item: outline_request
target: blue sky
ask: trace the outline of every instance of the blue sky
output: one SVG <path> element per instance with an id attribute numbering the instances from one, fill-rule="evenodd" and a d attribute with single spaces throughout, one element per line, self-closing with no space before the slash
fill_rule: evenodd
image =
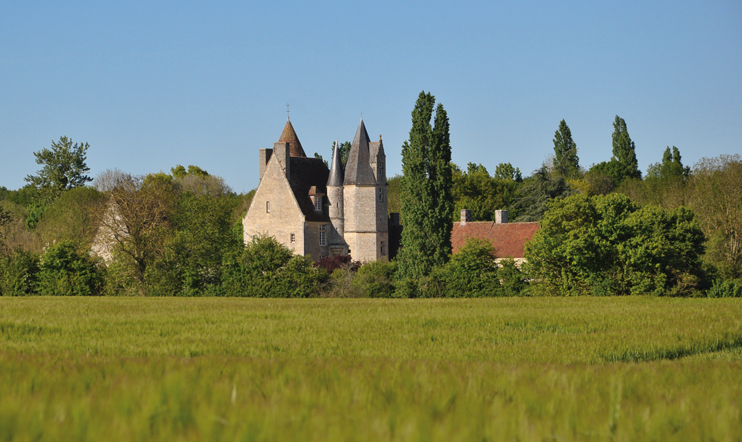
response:
<path id="1" fill-rule="evenodd" d="M 528 175 L 553 152 L 552 138 L 561 118 L 570 126 L 583 167 L 610 159 L 613 116 L 625 118 L 642 170 L 660 160 L 665 146 L 678 146 L 686 164 L 693 165 L 700 157 L 742 153 L 742 1 L 577 2 L 571 1 L 472 2 L 398 1 L 367 2 L 159 2 L 2 2 L 0 17 L 0 184 L 13 189 L 24 186 L 23 177 L 39 170 L 32 155 L 63 135 L 90 143 L 88 162 L 93 176 L 112 167 L 140 175 L 192 163 L 223 177 L 236 192 L 248 191 L 258 185 L 258 149 L 273 146 L 286 122 L 286 102 L 291 103 L 291 119 L 307 153 L 330 155 L 333 140 L 351 140 L 362 113 L 372 140 L 382 133 L 390 175 L 401 171 L 401 146 L 409 133 L 411 110 L 420 91 L 431 91 L 449 112 L 454 163 L 464 166 L 469 162 L 483 163 L 492 173 L 499 162 L 509 162 Z"/>

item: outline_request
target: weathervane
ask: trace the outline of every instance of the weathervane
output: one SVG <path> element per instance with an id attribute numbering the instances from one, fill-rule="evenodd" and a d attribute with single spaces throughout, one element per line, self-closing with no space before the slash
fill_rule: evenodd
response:
<path id="1" fill-rule="evenodd" d="M 289 103 L 287 101 L 286 107 L 287 105 L 287 121 L 290 121 L 290 117 L 289 113 L 290 113 L 289 107 Z"/>

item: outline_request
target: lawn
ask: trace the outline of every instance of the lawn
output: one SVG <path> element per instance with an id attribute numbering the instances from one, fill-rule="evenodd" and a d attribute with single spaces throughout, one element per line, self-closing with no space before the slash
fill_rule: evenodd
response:
<path id="1" fill-rule="evenodd" d="M 742 440 L 742 301 L 734 299 L 596 298 L 523 298 L 422 300 L 328 299 L 292 300 L 198 298 L 28 298 L 0 298 L 0 440 L 250 440 L 301 441 L 380 440 L 416 441 L 523 440 Z"/>

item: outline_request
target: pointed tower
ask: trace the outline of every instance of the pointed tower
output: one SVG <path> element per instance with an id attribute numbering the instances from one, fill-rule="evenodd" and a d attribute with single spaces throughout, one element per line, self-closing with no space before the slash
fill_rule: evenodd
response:
<path id="1" fill-rule="evenodd" d="M 361 118 L 347 161 L 343 186 L 343 193 L 345 206 L 344 223 L 344 235 L 353 259 L 364 262 L 388 259 L 388 221 L 386 197 L 386 181 L 384 171 L 385 159 L 381 143 L 371 143 L 364 123 Z M 382 173 L 378 171 L 380 157 Z"/>
<path id="2" fill-rule="evenodd" d="M 281 143 L 289 143 L 290 147 L 290 157 L 307 157 L 304 151 L 297 135 L 289 119 L 287 117 L 287 122 L 283 130 L 278 142 Z"/>
<path id="3" fill-rule="evenodd" d="M 327 196 L 329 205 L 328 212 L 332 227 L 331 227 L 329 247 L 331 255 L 343 255 L 347 254 L 347 247 L 344 237 L 344 200 L 343 189 L 344 173 L 338 143 L 336 139 L 333 155 L 332 163 L 327 183 Z"/>

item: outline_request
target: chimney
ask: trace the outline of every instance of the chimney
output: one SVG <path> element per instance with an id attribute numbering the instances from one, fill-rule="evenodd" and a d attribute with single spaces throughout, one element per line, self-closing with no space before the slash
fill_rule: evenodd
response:
<path id="1" fill-rule="evenodd" d="M 262 180 L 265 170 L 274 150 L 272 149 L 259 149 L 259 163 L 260 179 Z"/>
<path id="2" fill-rule="evenodd" d="M 273 152 L 277 156 L 282 168 L 285 172 L 287 178 L 291 177 L 290 176 L 290 144 L 287 142 L 278 142 L 274 143 L 274 147 Z"/>
<path id="3" fill-rule="evenodd" d="M 508 211 L 506 210 L 496 210 L 495 213 L 495 223 L 498 224 L 503 224 L 508 223 Z"/>
<path id="4" fill-rule="evenodd" d="M 472 220 L 472 215 L 471 210 L 466 209 L 462 209 L 461 211 L 460 220 L 460 224 L 464 226 L 467 222 L 471 222 Z"/>

